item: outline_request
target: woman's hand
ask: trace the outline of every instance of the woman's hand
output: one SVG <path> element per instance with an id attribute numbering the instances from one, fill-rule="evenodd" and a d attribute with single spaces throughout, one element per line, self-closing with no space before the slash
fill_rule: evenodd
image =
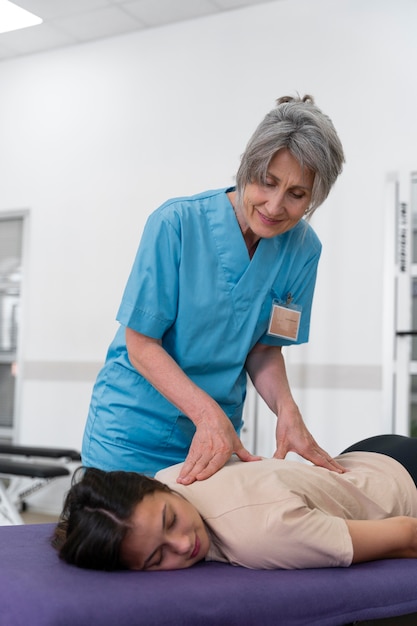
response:
<path id="1" fill-rule="evenodd" d="M 278 418 L 276 433 L 277 448 L 274 457 L 281 459 L 285 458 L 286 454 L 291 451 L 296 453 L 315 464 L 343 474 L 346 470 L 318 445 L 306 427 L 300 412 L 292 396 L 287 377 L 284 359 L 281 348 L 277 346 L 270 346 L 263 344 L 256 344 L 248 356 L 246 363 L 246 369 L 255 387 L 268 406 Z"/>
<path id="2" fill-rule="evenodd" d="M 245 449 L 228 418 L 219 408 L 217 414 L 201 420 L 196 426 L 196 431 L 191 444 L 190 449 L 176 482 L 187 485 L 197 480 L 207 479 L 224 466 L 234 452 L 242 461 L 256 461 L 262 458 L 255 456 Z"/>
<path id="3" fill-rule="evenodd" d="M 291 409 L 281 411 L 277 422 L 276 435 L 277 448 L 273 456 L 278 459 L 283 459 L 290 451 L 295 452 L 305 459 L 310 461 L 315 465 L 320 466 L 339 473 L 343 473 L 347 470 L 337 462 L 324 450 L 319 446 L 307 428 L 303 420 L 298 407 L 294 404 Z"/>

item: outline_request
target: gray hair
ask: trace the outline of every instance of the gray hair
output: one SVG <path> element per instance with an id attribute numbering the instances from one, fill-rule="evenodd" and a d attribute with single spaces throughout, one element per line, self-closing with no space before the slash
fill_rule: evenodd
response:
<path id="1" fill-rule="evenodd" d="M 240 163 L 236 178 L 238 200 L 241 201 L 244 189 L 248 183 L 265 181 L 270 161 L 280 149 L 288 149 L 301 165 L 315 173 L 310 207 L 306 210 L 306 216 L 310 218 L 316 208 L 324 202 L 342 169 L 344 158 L 343 148 L 332 122 L 314 103 L 314 99 L 307 94 L 304 98 L 285 96 L 278 99 L 276 107 L 266 115 L 255 131 L 248 143 Z"/>

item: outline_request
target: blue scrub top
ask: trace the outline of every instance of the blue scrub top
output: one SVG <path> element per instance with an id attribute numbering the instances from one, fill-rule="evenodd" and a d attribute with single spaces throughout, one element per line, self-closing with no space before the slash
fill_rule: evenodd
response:
<path id="1" fill-rule="evenodd" d="M 117 469 L 143 472 L 152 475 L 164 467 L 183 461 L 187 454 L 195 429 L 191 421 L 149 384 L 130 363 L 125 344 L 125 326 L 161 341 L 163 346 L 188 376 L 220 404 L 238 433 L 242 425 L 242 413 L 246 390 L 245 360 L 256 342 L 282 346 L 308 341 L 311 306 L 321 245 L 312 228 L 303 220 L 288 232 L 270 239 L 261 239 L 251 261 L 231 204 L 226 194 L 231 189 L 225 188 L 167 201 L 148 218 L 117 317 L 121 325 L 108 351 L 106 362 L 95 384 L 82 446 L 83 464 L 107 470 Z M 285 303 L 290 293 L 293 305 L 303 308 L 297 342 L 267 335 L 267 330 L 273 301 Z"/>

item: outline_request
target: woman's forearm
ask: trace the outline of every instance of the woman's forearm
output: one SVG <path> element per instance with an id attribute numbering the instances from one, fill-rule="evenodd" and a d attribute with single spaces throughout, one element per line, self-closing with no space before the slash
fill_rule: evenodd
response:
<path id="1" fill-rule="evenodd" d="M 284 459 L 288 452 L 293 451 L 315 464 L 340 473 L 346 470 L 318 445 L 307 428 L 298 407 L 293 398 L 287 377 L 284 359 L 280 347 L 256 344 L 248 356 L 246 362 L 246 369 L 256 389 L 269 407 L 278 417 L 276 432 L 276 441 L 277 447 L 273 457 Z"/>
<path id="2" fill-rule="evenodd" d="M 126 342 L 130 362 L 137 370 L 145 378 L 170 402 L 174 405 L 196 425 L 202 420 L 210 416 L 213 411 L 221 410 L 217 403 L 188 377 L 162 346 L 160 341 L 138 333 L 126 327 Z"/>
<path id="3" fill-rule="evenodd" d="M 353 546 L 353 563 L 389 558 L 417 558 L 417 518 L 402 516 L 378 520 L 346 520 Z"/>
<path id="4" fill-rule="evenodd" d="M 257 344 L 247 357 L 246 366 L 247 371 L 256 389 L 271 410 L 278 416 L 283 407 L 295 404 L 290 388 L 287 377 L 284 358 L 280 347 Z"/>
<path id="5" fill-rule="evenodd" d="M 227 462 L 232 454 L 236 453 L 242 461 L 254 461 L 259 459 L 244 448 L 230 420 L 217 402 L 191 380 L 164 349 L 160 341 L 140 334 L 130 329 L 126 329 L 126 341 L 129 358 L 133 366 L 169 401 L 194 423 L 196 430 L 177 481 L 187 485 L 197 480 L 203 480 L 211 476 Z"/>

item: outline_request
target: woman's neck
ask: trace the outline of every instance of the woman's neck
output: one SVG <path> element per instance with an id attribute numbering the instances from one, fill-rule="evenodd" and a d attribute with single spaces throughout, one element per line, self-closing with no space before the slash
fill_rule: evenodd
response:
<path id="1" fill-rule="evenodd" d="M 240 209 L 236 191 L 232 191 L 227 194 L 233 208 L 234 212 L 248 251 L 251 260 L 256 250 L 260 240 L 260 237 L 253 232 L 249 227 Z"/>

